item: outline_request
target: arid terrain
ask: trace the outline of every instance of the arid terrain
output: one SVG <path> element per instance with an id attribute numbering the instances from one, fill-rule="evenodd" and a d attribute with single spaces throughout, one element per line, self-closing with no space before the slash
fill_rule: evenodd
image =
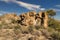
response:
<path id="1" fill-rule="evenodd" d="M 37 12 L 39 13 L 33 12 L 26 12 L 28 13 L 23 13 L 19 15 L 18 15 L 14 13 L 8 14 L 4 14 L 0 16 L 0 40 L 60 40 L 60 30 L 59 32 L 60 28 L 60 22 L 56 21 L 55 19 L 49 18 L 47 13 L 45 12 Z M 54 22 L 53 23 L 53 21 L 54 21 Z"/>

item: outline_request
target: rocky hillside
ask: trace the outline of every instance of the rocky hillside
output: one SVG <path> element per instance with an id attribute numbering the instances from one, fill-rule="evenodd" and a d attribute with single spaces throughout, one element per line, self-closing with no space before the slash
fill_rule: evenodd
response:
<path id="1" fill-rule="evenodd" d="M 48 28 L 46 28 L 42 26 L 43 24 L 42 25 L 40 24 L 41 21 L 40 21 L 41 18 L 39 14 L 36 14 L 36 12 L 28 12 L 28 13 L 23 13 L 23 14 L 21 14 L 18 16 L 16 14 L 4 14 L 4 15 L 0 16 L 0 40 L 55 40 L 53 37 L 52 33 L 53 34 L 53 32 L 55 33 L 56 32 L 58 33 L 58 32 L 51 28 L 51 29 L 48 27 Z M 57 37 L 56 40 L 57 40 Z M 29 13 L 31 13 L 29 14 Z M 29 16 L 30 15 L 30 16 Z"/>

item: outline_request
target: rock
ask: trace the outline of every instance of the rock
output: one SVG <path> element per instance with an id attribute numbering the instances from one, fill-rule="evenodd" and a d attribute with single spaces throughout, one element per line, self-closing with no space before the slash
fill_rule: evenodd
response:
<path id="1" fill-rule="evenodd" d="M 20 21 L 20 25 L 22 22 L 23 25 L 27 25 L 27 26 L 31 25 L 36 26 L 44 26 L 44 28 L 47 28 L 48 24 L 48 16 L 46 12 L 41 12 L 37 13 L 33 11 L 32 12 L 28 12 L 24 14 L 21 14 L 20 16 L 21 20 Z"/>
<path id="2" fill-rule="evenodd" d="M 0 27 L 2 27 L 0 30 L 0 40 L 50 40 L 47 38 L 50 38 L 49 32 L 45 29 L 46 30 L 41 30 L 37 28 L 40 28 L 42 26 L 45 28 L 47 28 L 48 24 L 47 21 L 48 23 L 48 16 L 46 12 L 41 12 L 37 13 L 34 11 L 30 12 L 29 12 L 21 14 L 18 16 L 15 14 L 3 14 L 5 15 L 1 16 L 0 21 Z M 38 30 L 37 31 L 37 29 L 38 29 Z"/>

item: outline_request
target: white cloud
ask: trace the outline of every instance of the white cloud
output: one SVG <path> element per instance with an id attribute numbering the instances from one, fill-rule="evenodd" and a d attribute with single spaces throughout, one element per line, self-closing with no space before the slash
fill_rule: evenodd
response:
<path id="1" fill-rule="evenodd" d="M 40 8 L 40 10 L 44 11 L 46 9 L 44 8 Z"/>
<path id="2" fill-rule="evenodd" d="M 60 11 L 60 9 L 53 9 L 56 11 Z"/>
<path id="3" fill-rule="evenodd" d="M 15 2 L 17 0 L 0 0 L 0 1 L 9 2 Z"/>
<path id="4" fill-rule="evenodd" d="M 60 12 L 60 9 L 56 8 L 49 8 L 49 10 L 53 10 L 57 12 Z"/>
<path id="5" fill-rule="evenodd" d="M 18 5 L 28 9 L 29 10 L 45 10 L 45 8 L 41 8 L 41 6 L 39 5 L 31 4 L 19 1 L 15 0 L 0 0 L 0 1 L 11 2 L 17 3 Z"/>
<path id="6" fill-rule="evenodd" d="M 0 15 L 2 15 L 8 13 L 13 13 L 13 12 L 1 11 L 0 9 Z"/>
<path id="7" fill-rule="evenodd" d="M 55 5 L 56 7 L 60 7 L 60 5 Z"/>
<path id="8" fill-rule="evenodd" d="M 0 16 L 2 15 L 1 13 Z"/>
<path id="9" fill-rule="evenodd" d="M 6 13 L 8 13 L 0 10 L 0 15 L 2 15 Z"/>
<path id="10" fill-rule="evenodd" d="M 8 13 L 10 12 L 2 11 L 0 9 L 0 14 L 3 14 Z"/>
<path id="11" fill-rule="evenodd" d="M 60 9 L 52 8 L 54 10 L 58 12 L 60 12 Z"/>
<path id="12" fill-rule="evenodd" d="M 26 9 L 33 10 L 40 9 L 40 5 L 31 4 L 19 1 L 16 1 L 16 3 L 23 7 L 28 8 Z"/>

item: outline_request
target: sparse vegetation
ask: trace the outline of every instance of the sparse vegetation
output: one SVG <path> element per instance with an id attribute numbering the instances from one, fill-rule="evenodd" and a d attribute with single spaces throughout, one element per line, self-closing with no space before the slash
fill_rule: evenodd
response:
<path id="1" fill-rule="evenodd" d="M 28 26 L 26 25 L 24 26 L 25 22 L 23 23 L 23 25 L 20 24 L 20 23 L 17 22 L 17 20 L 14 19 L 14 17 L 13 18 L 11 17 L 11 18 L 5 18 L 5 17 L 3 17 L 3 16 L 1 17 L 2 19 L 0 24 L 0 36 L 5 36 L 8 35 L 8 36 L 12 36 L 12 38 L 16 39 L 16 40 L 20 38 L 22 40 L 23 39 L 25 40 L 26 39 L 26 40 L 32 40 L 32 38 L 31 37 L 33 37 L 33 39 L 37 39 L 38 40 L 38 38 L 42 37 L 42 39 L 46 40 L 45 39 L 48 39 L 49 40 L 49 38 L 48 38 L 50 35 L 51 39 L 50 40 L 60 40 L 60 22 L 52 18 L 52 16 L 55 16 L 57 14 L 52 10 L 47 11 L 49 13 L 49 16 L 51 16 L 51 17 L 49 17 L 49 21 L 48 21 L 48 28 L 46 29 L 43 26 L 33 26 L 33 25 L 30 25 Z M 18 19 L 19 20 L 19 22 L 22 21 L 20 19 Z M 12 32 L 8 33 L 9 32 L 9 30 L 11 31 L 12 30 Z M 49 36 L 47 35 L 47 37 L 46 37 L 46 34 L 49 34 Z M 5 32 L 6 30 L 8 30 L 8 32 Z M 1 30 L 2 28 L 3 30 Z M 47 30 L 46 32 L 45 30 Z M 35 36 L 36 38 L 34 38 Z M 52 13 L 54 13 L 52 14 Z M 22 18 L 24 18 L 22 17 Z M 44 31 L 42 32 L 42 31 Z M 39 37 L 37 38 L 37 37 Z M 24 38 L 26 38 L 24 39 Z M 46 38 L 44 39 L 44 38 Z M 23 19 L 22 20 L 23 20 Z M 7 20 L 7 21 L 6 20 Z M 32 23 L 32 22 L 31 22 Z M 4 31 L 3 31 L 4 30 Z M 4 34 L 5 33 L 5 34 Z M 4 34 L 4 35 L 3 35 Z M 43 36 L 43 37 L 42 36 Z"/>

